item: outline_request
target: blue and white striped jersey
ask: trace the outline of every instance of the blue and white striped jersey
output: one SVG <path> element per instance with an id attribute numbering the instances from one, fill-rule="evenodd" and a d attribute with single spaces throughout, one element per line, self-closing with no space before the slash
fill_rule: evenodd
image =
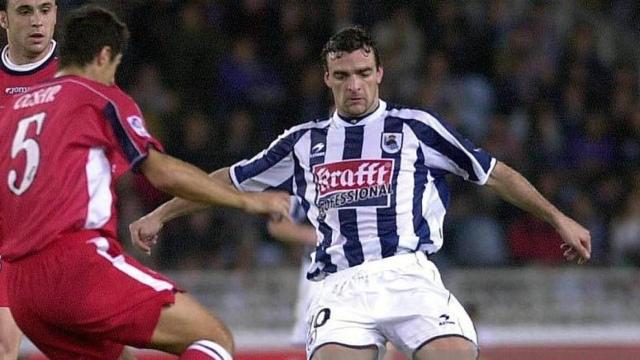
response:
<path id="1" fill-rule="evenodd" d="M 236 163 L 230 170 L 232 180 L 237 188 L 243 191 L 284 190 L 298 197 L 311 223 L 316 229 L 318 240 L 308 278 L 319 279 L 328 274 L 369 261 L 409 252 L 424 251 L 431 255 L 441 248 L 443 240 L 442 227 L 448 201 L 448 188 L 444 175 L 452 173 L 479 184 L 485 183 L 496 162 L 494 158 L 462 137 L 453 129 L 427 111 L 395 106 L 381 100 L 378 109 L 362 119 L 343 119 L 336 112 L 329 118 L 309 122 L 287 130 L 266 149 L 253 158 Z"/>

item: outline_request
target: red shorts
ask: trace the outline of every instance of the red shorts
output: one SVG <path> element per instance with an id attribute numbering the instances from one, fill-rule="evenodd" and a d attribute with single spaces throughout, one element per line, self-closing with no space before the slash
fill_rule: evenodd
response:
<path id="1" fill-rule="evenodd" d="M 8 280 L 7 273 L 8 267 L 8 263 L 3 261 L 0 258 L 0 307 L 8 307 L 8 284 L 7 286 Z"/>
<path id="2" fill-rule="evenodd" d="M 76 235 L 61 238 L 40 252 L 12 263 L 8 272 L 9 288 L 9 304 L 16 322 L 25 334 L 50 360 L 88 359 L 117 359 L 122 352 L 124 344 L 145 348 L 149 343 L 163 307 L 174 303 L 177 289 L 174 283 L 163 276 L 150 270 L 122 252 L 120 245 L 114 240 L 102 237 L 94 238 Z"/>

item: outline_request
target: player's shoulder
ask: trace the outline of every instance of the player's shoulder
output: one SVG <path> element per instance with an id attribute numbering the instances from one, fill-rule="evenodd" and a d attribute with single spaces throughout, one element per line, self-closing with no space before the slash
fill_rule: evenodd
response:
<path id="1" fill-rule="evenodd" d="M 432 109 L 428 107 L 420 107 L 400 105 L 392 103 L 387 103 L 387 116 L 391 116 L 405 120 L 414 120 L 422 123 L 429 124 L 436 122 L 443 122 L 443 117 L 439 113 Z"/>
<path id="2" fill-rule="evenodd" d="M 330 115 L 325 117 L 317 118 L 310 120 L 305 121 L 286 130 L 285 133 L 286 134 L 303 133 L 313 129 L 321 129 L 327 127 L 331 119 Z"/>
<path id="3" fill-rule="evenodd" d="M 79 93 L 83 92 L 100 99 L 106 102 L 111 103 L 116 106 L 126 106 L 135 105 L 135 101 L 119 87 L 115 85 L 107 85 L 79 76 L 70 75 L 57 78 L 50 82 L 51 83 L 56 82 L 70 89 L 68 91 Z M 39 85 L 45 87 L 47 83 Z"/>

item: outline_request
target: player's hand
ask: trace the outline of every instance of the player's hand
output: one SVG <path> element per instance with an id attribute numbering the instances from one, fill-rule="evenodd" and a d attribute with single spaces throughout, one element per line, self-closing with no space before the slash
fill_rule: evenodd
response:
<path id="1" fill-rule="evenodd" d="M 289 217 L 290 199 L 288 193 L 280 192 L 267 191 L 265 192 L 251 192 L 243 193 L 246 197 L 244 210 L 250 213 L 261 215 L 267 215 L 276 220 Z"/>
<path id="2" fill-rule="evenodd" d="M 557 229 L 563 240 L 562 248 L 564 257 L 569 261 L 573 261 L 577 259 L 577 264 L 584 264 L 590 259 L 591 253 L 591 236 L 589 231 L 573 220 L 565 216 Z"/>
<path id="3" fill-rule="evenodd" d="M 151 254 L 151 248 L 157 243 L 158 235 L 164 224 L 151 214 L 145 216 L 134 222 L 129 225 L 129 229 L 131 234 L 132 243 L 139 249 L 149 255 Z"/>

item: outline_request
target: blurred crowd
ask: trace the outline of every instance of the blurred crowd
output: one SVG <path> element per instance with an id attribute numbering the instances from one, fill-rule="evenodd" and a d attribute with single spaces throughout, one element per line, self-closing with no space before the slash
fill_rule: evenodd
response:
<path id="1" fill-rule="evenodd" d="M 323 45 L 334 32 L 351 24 L 362 24 L 372 31 L 379 47 L 385 72 L 380 96 L 387 101 L 430 108 L 452 123 L 464 135 L 525 175 L 551 201 L 591 230 L 594 264 L 640 266 L 640 1 L 535 1 L 513 0 L 464 1 L 302 0 L 113 0 L 104 2 L 126 19 L 133 37 L 117 81 L 139 102 L 151 129 L 166 146 L 167 152 L 210 171 L 254 155 L 287 127 L 329 114 L 332 99 L 324 84 L 319 55 Z M 487 190 L 452 178 L 450 207 L 445 232 L 445 244 L 438 261 L 456 266 L 505 266 L 561 263 L 560 238 L 550 226 L 501 201 Z M 156 267 L 178 269 L 210 268 L 248 269 L 267 266 L 285 266 L 299 262 L 300 249 L 269 239 L 263 220 L 228 210 L 205 211 L 168 224 L 156 253 L 149 259 Z M 123 227 L 167 199 L 134 175 L 124 181 L 120 201 Z M 57 1 L 62 11 L 85 1 Z"/>

